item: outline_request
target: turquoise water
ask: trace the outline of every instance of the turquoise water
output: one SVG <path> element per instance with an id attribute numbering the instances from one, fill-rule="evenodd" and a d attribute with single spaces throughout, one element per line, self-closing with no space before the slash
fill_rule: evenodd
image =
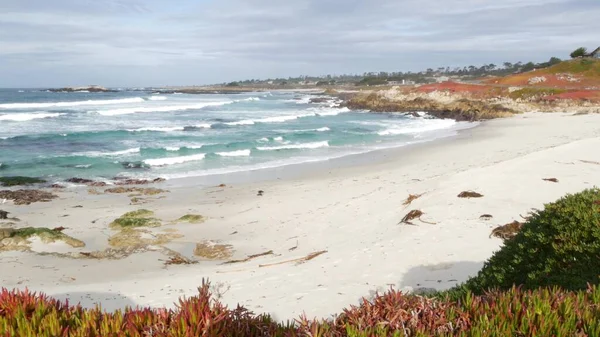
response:
<path id="1" fill-rule="evenodd" d="M 457 130 L 469 126 L 455 121 L 386 114 L 373 114 L 339 107 L 339 103 L 330 98 L 326 103 L 310 104 L 309 99 L 317 96 L 300 92 L 259 92 L 230 95 L 153 94 L 149 91 L 122 91 L 114 93 L 56 93 L 27 89 L 0 89 L 0 176 L 20 175 L 44 177 L 59 180 L 72 177 L 78 177 L 110 180 L 114 177 L 177 178 L 212 175 L 318 161 L 439 138 L 455 134 Z"/>

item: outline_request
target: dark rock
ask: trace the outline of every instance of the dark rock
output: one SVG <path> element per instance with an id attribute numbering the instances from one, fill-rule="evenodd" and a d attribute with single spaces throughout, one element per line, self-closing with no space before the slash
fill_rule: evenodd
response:
<path id="1" fill-rule="evenodd" d="M 1 210 L 0 211 L 0 219 L 5 220 L 3 219 L 8 219 L 8 216 L 9 212 Z"/>
<path id="2" fill-rule="evenodd" d="M 67 182 L 79 184 L 82 184 L 94 187 L 103 187 L 107 185 L 105 182 L 101 182 L 95 181 L 89 179 L 79 178 L 71 178 L 67 180 Z"/>
<path id="3" fill-rule="evenodd" d="M 316 98 L 312 98 L 308 101 L 311 103 L 324 103 L 329 101 L 329 99 L 328 98 L 318 97 Z"/>
<path id="4" fill-rule="evenodd" d="M 117 90 L 113 90 L 98 86 L 89 86 L 85 87 L 72 87 L 58 88 L 48 89 L 48 91 L 53 92 L 79 92 L 86 91 L 91 93 L 106 92 L 118 92 Z"/>
<path id="5" fill-rule="evenodd" d="M 123 186 L 124 185 L 144 185 L 154 183 L 158 183 L 163 182 L 166 180 L 163 178 L 157 178 L 152 180 L 140 179 L 131 179 L 115 178 L 116 182 L 115 185 Z"/>
<path id="6" fill-rule="evenodd" d="M 65 186 L 58 184 L 53 184 L 49 187 L 57 189 L 64 189 L 65 187 Z"/>
<path id="7" fill-rule="evenodd" d="M 150 167 L 142 162 L 120 162 L 121 165 L 126 169 L 149 169 Z"/>

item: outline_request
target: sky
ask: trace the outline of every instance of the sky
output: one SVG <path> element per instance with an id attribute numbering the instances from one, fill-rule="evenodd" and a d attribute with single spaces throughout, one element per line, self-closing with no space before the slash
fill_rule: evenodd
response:
<path id="1" fill-rule="evenodd" d="M 51 87 L 96 84 L 113 87 L 134 86 L 189 85 L 229 82 L 242 79 L 389 71 L 417 71 L 429 68 L 462 66 L 521 61 L 544 61 L 553 56 L 565 58 L 577 47 L 584 46 L 593 49 L 600 45 L 600 0 L 234 0 L 0 0 L 0 87 Z"/>

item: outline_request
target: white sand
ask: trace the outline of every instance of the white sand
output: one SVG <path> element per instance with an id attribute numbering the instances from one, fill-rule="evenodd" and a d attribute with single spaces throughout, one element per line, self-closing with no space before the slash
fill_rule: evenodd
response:
<path id="1" fill-rule="evenodd" d="M 600 162 L 600 115 L 528 114 L 513 118 L 487 122 L 477 128 L 464 131 L 457 137 L 389 152 L 385 160 L 376 163 L 314 173 L 298 179 L 204 189 L 191 186 L 171 190 L 167 197 L 142 207 L 154 210 L 165 223 L 188 213 L 202 214 L 210 218 L 203 224 L 166 225 L 153 231 L 174 228 L 186 236 L 166 246 L 190 256 L 196 242 L 211 240 L 233 245 L 236 259 L 270 250 L 277 254 L 234 265 L 219 265 L 220 261 L 202 261 L 198 264 L 164 267 L 161 260 L 167 259 L 161 252 L 148 252 L 113 261 L 78 260 L 16 252 L 0 253 L 0 286 L 28 288 L 87 305 L 100 301 L 106 310 L 128 305 L 172 306 L 179 297 L 194 295 L 203 278 L 209 278 L 223 294 L 222 300 L 232 306 L 239 303 L 257 312 L 270 312 L 279 320 L 297 318 L 304 310 L 308 316 L 329 316 L 375 291 L 389 288 L 410 289 L 420 287 L 446 289 L 477 273 L 485 260 L 501 247 L 501 240 L 488 237 L 492 228 L 520 218 L 533 208 L 540 208 L 569 192 L 576 192 L 600 184 L 600 166 L 580 160 Z M 66 226 L 66 233 L 86 242 L 87 247 L 73 252 L 107 248 L 106 238 L 113 233 L 107 225 L 121 214 L 141 207 L 130 206 L 126 196 L 90 196 L 81 191 L 61 193 L 62 199 L 49 203 L 26 206 L 1 205 L 23 221 L 18 226 Z M 416 227 L 397 223 L 412 208 L 425 212 L 423 219 L 436 225 L 415 221 Z M 258 266 L 299 258 L 323 249 L 328 252 L 303 264 L 288 263 L 265 267 Z M 465 190 L 473 190 L 485 196 L 479 199 L 459 199 L 456 195 Z M 401 205 L 409 193 L 424 195 L 407 207 Z M 492 221 L 479 220 L 481 214 L 493 214 Z M 558 183 L 546 182 L 542 178 L 558 178 Z M 263 197 L 255 195 L 258 189 L 266 191 Z"/>

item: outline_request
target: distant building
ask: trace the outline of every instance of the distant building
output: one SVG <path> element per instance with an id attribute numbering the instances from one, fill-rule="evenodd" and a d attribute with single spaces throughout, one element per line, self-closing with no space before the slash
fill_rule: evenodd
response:
<path id="1" fill-rule="evenodd" d="M 585 55 L 584 57 L 599 58 L 600 58 L 600 47 L 599 47 L 593 51 L 592 52 Z"/>

